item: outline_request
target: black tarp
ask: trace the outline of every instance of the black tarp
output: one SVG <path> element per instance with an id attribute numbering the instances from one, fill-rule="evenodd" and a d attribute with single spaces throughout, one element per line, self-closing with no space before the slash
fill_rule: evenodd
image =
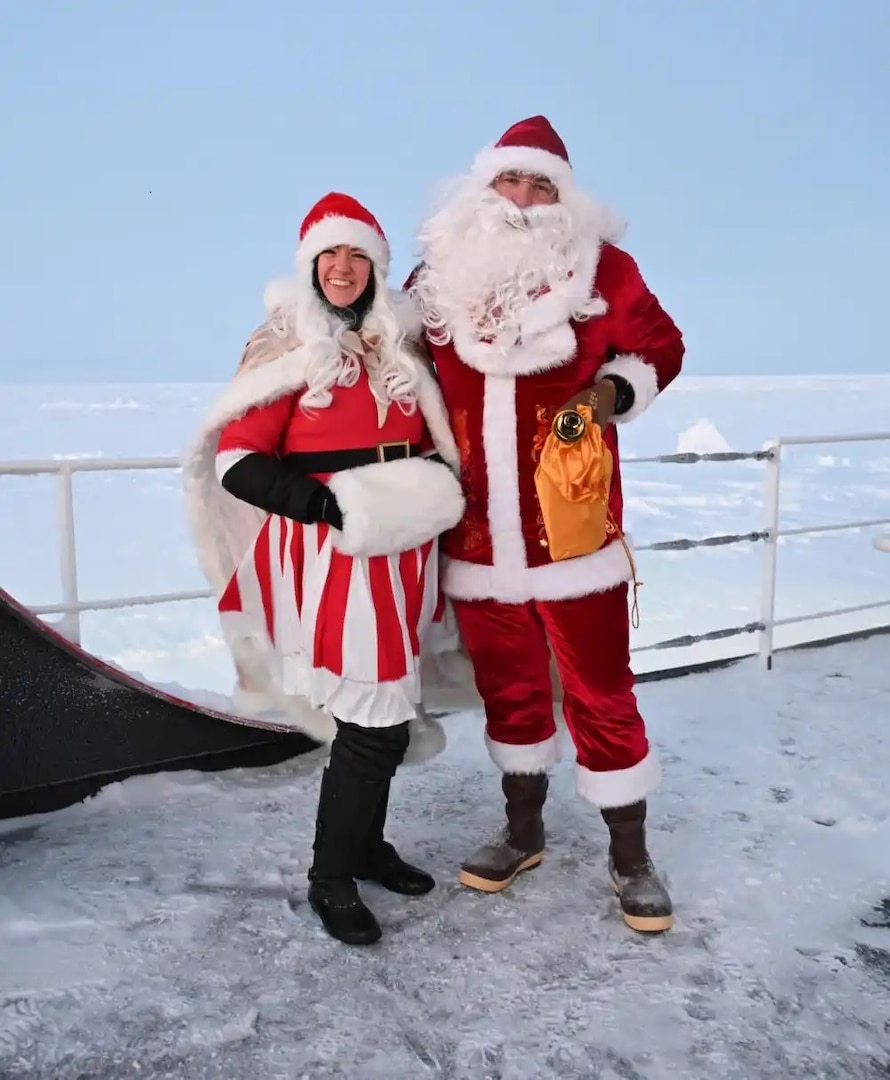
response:
<path id="1" fill-rule="evenodd" d="M 314 749 L 317 744 L 303 735 L 267 731 L 237 723 L 141 683 L 78 648 L 24 608 L 0 588 L 0 819 L 43 812 L 72 804 L 99 790 L 106 783 L 139 773 L 186 768 L 211 769 L 268 764 Z"/>

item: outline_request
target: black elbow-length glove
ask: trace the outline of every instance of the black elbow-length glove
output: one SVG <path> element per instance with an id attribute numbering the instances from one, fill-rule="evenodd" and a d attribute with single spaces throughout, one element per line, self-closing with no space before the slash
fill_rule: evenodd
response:
<path id="1" fill-rule="evenodd" d="M 221 484 L 229 494 L 265 511 L 308 524 L 323 522 L 342 530 L 343 522 L 342 514 L 333 493 L 325 484 L 289 466 L 286 458 L 282 460 L 260 453 L 250 453 L 231 466 L 222 477 Z"/>

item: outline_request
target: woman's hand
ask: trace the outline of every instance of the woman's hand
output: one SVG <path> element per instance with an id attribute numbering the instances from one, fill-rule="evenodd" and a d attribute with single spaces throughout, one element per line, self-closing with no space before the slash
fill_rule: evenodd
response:
<path id="1" fill-rule="evenodd" d="M 340 531 L 343 527 L 343 518 L 341 510 L 333 493 L 326 485 L 320 484 L 308 501 L 307 508 L 310 523 L 324 522 Z"/>

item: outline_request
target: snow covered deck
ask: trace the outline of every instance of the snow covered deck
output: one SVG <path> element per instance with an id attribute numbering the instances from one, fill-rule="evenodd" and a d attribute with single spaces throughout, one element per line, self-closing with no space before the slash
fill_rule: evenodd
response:
<path id="1" fill-rule="evenodd" d="M 665 763 L 665 785 L 651 803 L 651 847 L 673 890 L 678 924 L 668 935 L 644 938 L 625 928 L 605 880 L 605 827 L 574 792 L 570 753 L 556 771 L 547 816 L 550 844 L 545 864 L 500 897 L 475 895 L 454 884 L 460 860 L 501 822 L 498 784 L 482 746 L 479 715 L 449 717 L 450 748 L 437 762 L 400 773 L 393 796 L 392 834 L 405 854 L 433 870 L 440 886 L 428 897 L 412 901 L 367 888 L 387 936 L 375 949 L 351 951 L 322 935 L 304 900 L 320 756 L 266 769 L 211 775 L 190 773 L 131 779 L 84 804 L 47 817 L 0 824 L 0 1075 L 5 1080 L 124 1080 L 131 1077 L 246 1080 L 442 1078 L 618 1078 L 622 1080 L 887 1077 L 890 1066 L 890 636 L 866 641 L 780 655 L 770 675 L 749 661 L 728 670 L 639 686 L 642 704 Z"/>

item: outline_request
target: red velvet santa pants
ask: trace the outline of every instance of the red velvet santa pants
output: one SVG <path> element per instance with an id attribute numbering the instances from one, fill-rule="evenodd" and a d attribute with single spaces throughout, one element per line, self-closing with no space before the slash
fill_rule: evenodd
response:
<path id="1" fill-rule="evenodd" d="M 657 756 L 651 751 L 635 696 L 629 644 L 628 586 L 624 584 L 607 591 L 564 600 L 508 604 L 493 600 L 452 601 L 464 644 L 473 664 L 476 685 L 485 705 L 487 746 L 494 762 L 506 773 L 544 773 L 559 758 L 551 678 L 551 649 L 563 690 L 563 714 L 576 751 L 578 791 L 598 807 L 626 806 L 647 796 L 661 781 Z"/>

